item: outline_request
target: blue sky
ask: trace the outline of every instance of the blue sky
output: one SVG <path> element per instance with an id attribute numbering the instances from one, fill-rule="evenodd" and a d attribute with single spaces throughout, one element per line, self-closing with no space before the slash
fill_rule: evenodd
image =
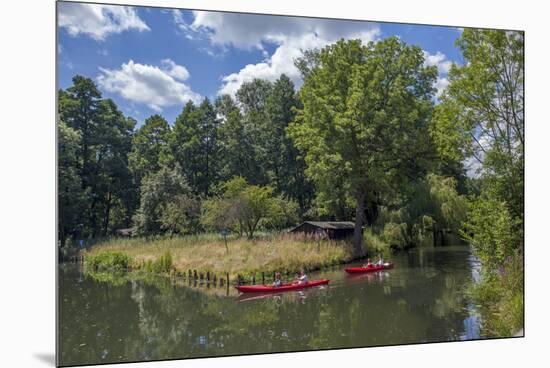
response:
<path id="1" fill-rule="evenodd" d="M 420 46 L 426 53 L 426 63 L 438 66 L 440 76 L 435 86 L 441 91 L 447 84 L 447 74 L 452 62 L 462 63 L 460 53 L 454 43 L 460 32 L 458 28 L 387 23 L 380 23 L 213 12 L 198 12 L 155 8 L 112 6 L 71 3 L 58 3 L 58 68 L 59 88 L 70 87 L 72 76 L 79 74 L 94 79 L 104 97 L 112 98 L 126 115 L 134 117 L 140 124 L 150 115 L 160 113 L 172 124 L 187 100 L 201 101 L 205 96 L 212 100 L 222 93 L 234 94 L 241 84 L 256 77 L 274 81 L 282 73 L 287 74 L 299 88 L 301 79 L 292 61 L 304 49 L 324 46 L 342 38 L 359 38 L 365 41 L 373 41 L 396 35 L 408 43 Z"/>

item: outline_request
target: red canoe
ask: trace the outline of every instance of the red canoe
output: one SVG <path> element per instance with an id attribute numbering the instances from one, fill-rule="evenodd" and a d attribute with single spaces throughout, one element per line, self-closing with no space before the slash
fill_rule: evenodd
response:
<path id="1" fill-rule="evenodd" d="M 313 287 L 321 285 L 325 285 L 329 283 L 329 279 L 323 279 L 319 280 L 310 281 L 305 284 L 283 284 L 282 286 L 276 287 L 269 285 L 253 285 L 235 286 L 236 289 L 243 293 L 250 292 L 278 292 L 285 291 L 296 290 Z"/>
<path id="2" fill-rule="evenodd" d="M 391 263 L 387 263 L 381 266 L 380 266 L 362 267 L 350 267 L 345 269 L 346 272 L 351 274 L 362 273 L 367 273 L 379 271 L 393 268 L 393 264 Z"/>

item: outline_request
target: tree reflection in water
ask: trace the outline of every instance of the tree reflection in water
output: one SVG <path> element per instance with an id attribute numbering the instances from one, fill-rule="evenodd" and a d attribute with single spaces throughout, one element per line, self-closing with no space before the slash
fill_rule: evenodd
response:
<path id="1" fill-rule="evenodd" d="M 176 286 L 169 279 L 130 280 L 115 282 L 84 277 L 80 283 L 77 270 L 63 268 L 60 273 L 60 352 L 61 364 L 101 363 L 304 350 L 456 340 L 479 337 L 479 320 L 473 316 L 463 290 L 473 280 L 468 247 L 402 252 L 394 257 L 395 268 L 390 271 L 348 277 L 341 268 L 309 276 L 332 279 L 328 287 L 273 294 L 239 294 L 231 288 L 229 297 L 215 289 Z"/>

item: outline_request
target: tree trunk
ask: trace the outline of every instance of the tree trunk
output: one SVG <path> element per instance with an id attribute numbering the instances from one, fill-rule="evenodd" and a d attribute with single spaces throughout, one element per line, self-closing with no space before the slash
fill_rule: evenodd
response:
<path id="1" fill-rule="evenodd" d="M 364 217 L 365 205 L 365 194 L 363 190 L 358 190 L 356 194 L 356 206 L 355 225 L 353 239 L 353 250 L 356 257 L 365 257 L 365 252 L 363 248 L 362 239 L 363 238 L 362 229 Z"/>
<path id="2" fill-rule="evenodd" d="M 109 226 L 112 197 L 111 193 L 109 190 L 107 197 L 106 206 L 104 214 L 103 223 L 103 235 L 107 235 Z"/>

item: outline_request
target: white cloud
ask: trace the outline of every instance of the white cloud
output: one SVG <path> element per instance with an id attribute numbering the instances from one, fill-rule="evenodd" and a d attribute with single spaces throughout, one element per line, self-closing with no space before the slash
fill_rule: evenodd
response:
<path id="1" fill-rule="evenodd" d="M 241 85 L 245 82 L 250 81 L 256 78 L 272 81 L 276 80 L 282 73 L 286 74 L 298 87 L 302 84 L 300 73 L 294 65 L 293 60 L 301 55 L 301 49 L 321 47 L 328 43 L 312 34 L 307 34 L 299 38 L 291 38 L 283 42 L 275 51 L 272 55 L 267 57 L 265 61 L 255 64 L 248 64 L 238 72 L 222 77 L 222 85 L 218 93 L 234 95 Z"/>
<path id="2" fill-rule="evenodd" d="M 431 54 L 425 51 L 424 50 L 425 58 L 425 64 L 431 66 L 435 66 L 438 68 L 438 72 L 445 75 L 448 73 L 452 65 L 452 61 L 448 60 L 445 54 L 444 54 L 439 51 L 435 54 Z"/>
<path id="3" fill-rule="evenodd" d="M 438 70 L 438 78 L 434 84 L 434 88 L 436 88 L 436 97 L 439 98 L 445 89 L 449 84 L 447 77 L 453 63 L 447 59 L 446 55 L 438 51 L 434 55 L 424 50 L 425 65 L 432 66 L 436 66 Z"/>
<path id="4" fill-rule="evenodd" d="M 150 30 L 143 20 L 140 19 L 135 9 L 130 7 L 92 4 L 70 3 L 59 3 L 58 23 L 60 27 L 65 28 L 69 34 L 74 37 L 83 34 L 88 36 L 98 41 L 103 41 L 109 35 L 129 30 L 146 31 Z"/>
<path id="5" fill-rule="evenodd" d="M 173 77 L 182 81 L 188 80 L 189 76 L 189 72 L 184 66 L 178 65 L 173 61 L 170 59 L 163 59 L 161 62 L 164 70 L 165 70 L 167 74 Z"/>
<path id="6" fill-rule="evenodd" d="M 443 92 L 447 87 L 449 84 L 448 78 L 439 76 L 438 77 L 435 83 L 434 84 L 434 88 L 436 88 L 436 97 L 439 98 Z"/>
<path id="7" fill-rule="evenodd" d="M 245 50 L 261 50 L 264 59 L 261 63 L 247 65 L 237 72 L 222 77 L 222 85 L 217 93 L 234 94 L 244 82 L 257 78 L 273 81 L 284 72 L 298 86 L 302 83 L 300 75 L 294 64 L 294 58 L 301 56 L 301 50 L 323 47 L 342 38 L 348 39 L 357 38 L 365 42 L 375 40 L 381 32 L 376 25 L 366 22 L 319 19 L 228 13 L 193 11 L 194 19 L 191 24 L 185 23 L 180 13 L 177 17 L 177 24 L 185 34 L 209 39 L 212 45 L 222 48 L 233 47 Z M 266 49 L 267 45 L 277 45 L 276 49 L 270 56 Z"/>
<path id="8" fill-rule="evenodd" d="M 100 73 L 97 78 L 98 86 L 108 92 L 116 93 L 125 99 L 132 102 L 143 104 L 156 111 L 161 111 L 164 107 L 184 104 L 190 100 L 196 103 L 200 102 L 201 96 L 193 91 L 188 85 L 183 82 L 189 78 L 189 74 L 186 68 L 173 62 L 171 59 L 164 59 L 161 63 L 161 67 L 150 65 L 135 63 L 132 59 L 121 65 L 120 69 L 111 70 L 100 67 Z"/>

